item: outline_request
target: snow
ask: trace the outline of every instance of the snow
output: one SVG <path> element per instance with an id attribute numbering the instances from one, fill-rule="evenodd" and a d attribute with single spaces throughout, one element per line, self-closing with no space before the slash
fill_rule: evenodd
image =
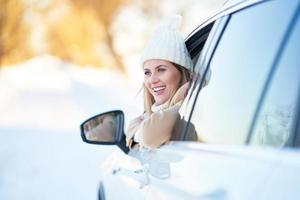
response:
<path id="1" fill-rule="evenodd" d="M 125 76 L 117 72 L 96 69 L 91 67 L 79 67 L 48 55 L 44 55 L 27 61 L 16 66 L 2 68 L 0 72 L 0 183 L 0 199 L 83 199 L 97 199 L 97 188 L 100 180 L 101 172 L 100 166 L 102 161 L 113 152 L 120 151 L 116 146 L 102 146 L 83 143 L 80 137 L 79 128 L 80 123 L 93 115 L 110 110 L 119 109 L 124 110 L 126 122 L 142 112 L 142 96 L 138 93 L 142 84 L 136 79 L 131 80 L 129 76 Z"/>

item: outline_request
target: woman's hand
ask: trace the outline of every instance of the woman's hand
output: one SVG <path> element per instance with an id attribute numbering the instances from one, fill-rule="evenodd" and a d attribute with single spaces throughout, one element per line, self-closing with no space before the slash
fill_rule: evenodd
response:
<path id="1" fill-rule="evenodd" d="M 131 121 L 126 132 L 125 131 L 126 139 L 126 146 L 130 147 L 131 148 L 133 140 L 134 135 L 136 134 L 140 126 L 145 119 L 149 118 L 150 114 L 148 113 L 144 113 L 144 114 L 136 118 Z"/>
<path id="2" fill-rule="evenodd" d="M 181 101 L 183 101 L 187 94 L 190 87 L 190 82 L 188 82 L 186 83 L 179 88 L 172 98 L 170 103 L 169 106 L 172 106 L 176 104 Z"/>

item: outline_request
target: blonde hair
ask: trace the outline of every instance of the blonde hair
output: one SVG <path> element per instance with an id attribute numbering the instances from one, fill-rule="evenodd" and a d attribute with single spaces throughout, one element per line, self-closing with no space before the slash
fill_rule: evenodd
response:
<path id="1" fill-rule="evenodd" d="M 191 80 L 191 74 L 189 70 L 182 66 L 171 62 L 180 73 L 180 76 L 181 78 L 177 89 L 181 87 L 182 85 Z M 144 106 L 145 112 L 150 113 L 152 113 L 151 107 L 155 102 L 153 97 L 144 84 L 143 83 L 144 99 Z"/>

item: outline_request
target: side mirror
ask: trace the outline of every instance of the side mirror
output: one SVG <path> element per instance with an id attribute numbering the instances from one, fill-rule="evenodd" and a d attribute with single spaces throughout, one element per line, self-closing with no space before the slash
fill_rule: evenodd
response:
<path id="1" fill-rule="evenodd" d="M 122 111 L 118 110 L 114 111 L 111 111 L 94 116 L 90 118 L 83 122 L 80 126 L 81 132 L 81 136 L 84 142 L 93 144 L 112 145 L 116 145 L 120 147 L 122 151 L 126 153 L 130 150 L 126 146 L 124 131 L 124 115 Z"/>

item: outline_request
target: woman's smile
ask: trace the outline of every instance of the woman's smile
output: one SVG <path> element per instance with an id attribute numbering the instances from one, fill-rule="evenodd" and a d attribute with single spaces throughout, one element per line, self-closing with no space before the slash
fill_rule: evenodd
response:
<path id="1" fill-rule="evenodd" d="M 155 95 L 159 95 L 163 93 L 165 90 L 166 86 L 159 86 L 157 87 L 153 87 L 152 90 L 153 91 Z"/>

